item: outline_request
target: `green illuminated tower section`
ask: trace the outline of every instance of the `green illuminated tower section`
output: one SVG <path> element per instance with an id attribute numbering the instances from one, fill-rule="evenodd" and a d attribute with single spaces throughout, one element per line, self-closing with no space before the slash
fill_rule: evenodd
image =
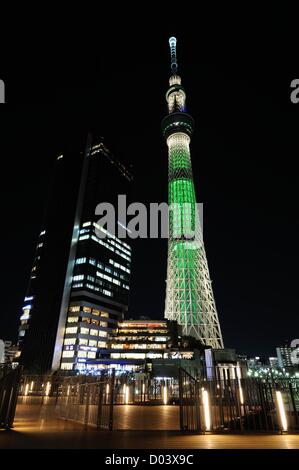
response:
<path id="1" fill-rule="evenodd" d="M 171 56 L 171 68 L 172 74 L 169 80 L 170 87 L 166 94 L 169 114 L 165 117 L 162 123 L 162 130 L 168 146 L 169 164 L 169 202 L 170 208 L 167 277 L 165 312 L 165 317 L 170 320 L 175 320 L 182 326 L 183 334 L 192 336 L 200 340 L 202 344 L 216 348 L 223 348 L 223 341 L 210 278 L 206 255 L 203 242 L 192 172 L 192 167 L 190 155 L 190 143 L 194 125 L 193 119 L 185 110 L 186 95 L 184 89 L 181 85 L 181 79 L 177 74 L 176 40 L 173 36 L 169 40 Z"/>

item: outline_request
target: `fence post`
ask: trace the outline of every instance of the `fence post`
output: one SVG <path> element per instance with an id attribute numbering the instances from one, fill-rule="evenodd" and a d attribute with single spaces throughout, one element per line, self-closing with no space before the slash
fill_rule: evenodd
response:
<path id="1" fill-rule="evenodd" d="M 113 429 L 113 408 L 114 404 L 115 386 L 115 369 L 113 369 L 110 383 L 110 395 L 109 414 L 109 431 L 112 431 Z"/>
<path id="2" fill-rule="evenodd" d="M 182 374 L 182 370 L 180 366 L 179 369 L 179 397 L 180 415 L 180 430 L 183 431 L 184 431 L 183 414 L 183 387 Z"/>
<path id="3" fill-rule="evenodd" d="M 102 409 L 104 393 L 105 382 L 100 381 L 99 386 L 98 402 L 97 419 L 97 428 L 100 428 L 102 423 Z M 102 377 L 101 378 L 102 380 Z"/>
<path id="4" fill-rule="evenodd" d="M 292 384 L 293 383 L 289 382 L 289 390 L 292 404 L 295 420 L 295 425 L 299 424 L 298 423 L 298 415 L 297 411 L 296 404 L 294 397 L 293 389 Z"/>

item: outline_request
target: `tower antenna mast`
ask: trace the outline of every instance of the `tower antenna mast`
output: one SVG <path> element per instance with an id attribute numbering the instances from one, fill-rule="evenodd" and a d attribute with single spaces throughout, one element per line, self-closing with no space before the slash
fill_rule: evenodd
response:
<path id="1" fill-rule="evenodd" d="M 177 72 L 178 66 L 177 61 L 176 46 L 177 40 L 175 37 L 171 37 L 169 40 L 170 49 L 171 57 L 171 70 L 174 76 Z"/>

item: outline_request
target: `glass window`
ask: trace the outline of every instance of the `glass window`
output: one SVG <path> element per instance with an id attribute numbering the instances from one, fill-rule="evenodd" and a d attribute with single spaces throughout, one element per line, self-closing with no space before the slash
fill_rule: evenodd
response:
<path id="1" fill-rule="evenodd" d="M 71 316 L 73 317 L 68 317 L 67 322 L 70 323 L 74 323 L 78 322 L 78 317 L 75 317 Z"/>
<path id="2" fill-rule="evenodd" d="M 66 334 L 70 334 L 70 333 L 74 334 L 72 333 L 77 333 L 78 328 L 76 327 L 67 327 L 66 330 Z"/>
<path id="3" fill-rule="evenodd" d="M 71 363 L 61 363 L 61 369 L 66 370 L 72 370 L 73 366 L 73 364 Z"/>
<path id="4" fill-rule="evenodd" d="M 70 306 L 69 309 L 70 312 L 76 312 L 80 311 L 80 306 Z"/>
<path id="5" fill-rule="evenodd" d="M 74 351 L 63 351 L 62 356 L 62 357 L 69 358 L 73 357 L 74 355 Z"/>
<path id="6" fill-rule="evenodd" d="M 65 338 L 64 341 L 64 345 L 75 345 L 76 341 L 76 338 Z"/>
<path id="7" fill-rule="evenodd" d="M 89 329 L 87 328 L 82 328 L 81 326 L 80 331 L 80 333 L 83 334 L 89 334 Z"/>
<path id="8" fill-rule="evenodd" d="M 86 351 L 78 351 L 77 357 L 78 356 L 80 358 L 86 358 L 87 356 L 87 355 Z"/>
<path id="9" fill-rule="evenodd" d="M 79 345 L 87 345 L 88 344 L 88 340 L 87 339 L 79 338 Z"/>

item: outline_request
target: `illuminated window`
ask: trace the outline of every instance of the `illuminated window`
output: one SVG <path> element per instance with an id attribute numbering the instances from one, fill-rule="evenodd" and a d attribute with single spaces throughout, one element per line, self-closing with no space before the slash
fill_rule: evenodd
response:
<path id="1" fill-rule="evenodd" d="M 78 328 L 76 327 L 67 327 L 65 331 L 67 335 L 68 334 L 72 334 L 77 333 Z"/>
<path id="2" fill-rule="evenodd" d="M 91 308 L 89 307 L 83 307 L 83 311 L 86 313 L 91 313 Z"/>
<path id="3" fill-rule="evenodd" d="M 86 358 L 87 356 L 87 355 L 86 351 L 78 351 L 78 357 L 82 358 Z"/>
<path id="4" fill-rule="evenodd" d="M 80 310 L 80 306 L 70 306 L 69 309 L 70 312 L 79 312 Z"/>
<path id="5" fill-rule="evenodd" d="M 106 327 L 108 326 L 107 322 L 105 322 L 101 321 L 99 326 L 107 328 Z"/>
<path id="6" fill-rule="evenodd" d="M 99 330 L 98 335 L 102 337 L 107 337 L 108 333 L 105 331 L 100 331 Z"/>
<path id="7" fill-rule="evenodd" d="M 20 319 L 23 320 L 28 320 L 30 317 L 30 309 L 25 309 L 24 308 L 23 313 Z"/>
<path id="8" fill-rule="evenodd" d="M 78 317 L 68 317 L 67 322 L 70 323 L 74 323 L 78 322 Z"/>
<path id="9" fill-rule="evenodd" d="M 89 346 L 96 347 L 97 345 L 97 341 L 95 340 L 89 340 Z"/>
<path id="10" fill-rule="evenodd" d="M 104 294 L 111 297 L 112 296 L 112 292 L 108 290 L 104 289 L 103 290 L 103 294 Z"/>
<path id="11" fill-rule="evenodd" d="M 120 353 L 111 353 L 111 358 L 114 359 L 119 359 L 120 357 Z"/>
<path id="12" fill-rule="evenodd" d="M 62 357 L 66 358 L 70 358 L 74 356 L 74 351 L 63 351 L 62 356 Z"/>
<path id="13" fill-rule="evenodd" d="M 93 336 L 98 336 L 98 330 L 92 329 L 90 331 L 90 335 Z"/>
<path id="14" fill-rule="evenodd" d="M 96 358 L 96 353 L 94 352 L 88 352 L 87 357 L 90 358 Z"/>
<path id="15" fill-rule="evenodd" d="M 90 318 L 86 317 L 82 317 L 82 320 L 81 321 L 89 324 L 90 322 Z"/>
<path id="16" fill-rule="evenodd" d="M 81 327 L 80 329 L 80 333 L 83 334 L 89 334 L 89 329 L 87 328 Z"/>
<path id="17" fill-rule="evenodd" d="M 72 370 L 73 366 L 72 363 L 61 363 L 61 369 L 66 370 Z"/>
<path id="18" fill-rule="evenodd" d="M 101 311 L 101 317 L 108 318 L 109 318 L 109 314 L 107 312 Z"/>
<path id="19" fill-rule="evenodd" d="M 88 340 L 87 339 L 79 338 L 79 345 L 87 345 L 88 344 Z"/>
<path id="20" fill-rule="evenodd" d="M 76 338 L 68 338 L 64 339 L 64 345 L 75 345 L 76 343 Z"/>
<path id="21" fill-rule="evenodd" d="M 100 315 L 100 311 L 96 309 L 93 309 L 92 312 L 93 315 L 98 315 L 96 316 Z"/>
<path id="22" fill-rule="evenodd" d="M 73 276 L 73 281 L 79 281 L 84 279 L 84 275 L 75 275 L 77 276 Z"/>
<path id="23" fill-rule="evenodd" d="M 98 347 L 101 348 L 106 348 L 107 343 L 103 341 L 98 341 Z"/>

